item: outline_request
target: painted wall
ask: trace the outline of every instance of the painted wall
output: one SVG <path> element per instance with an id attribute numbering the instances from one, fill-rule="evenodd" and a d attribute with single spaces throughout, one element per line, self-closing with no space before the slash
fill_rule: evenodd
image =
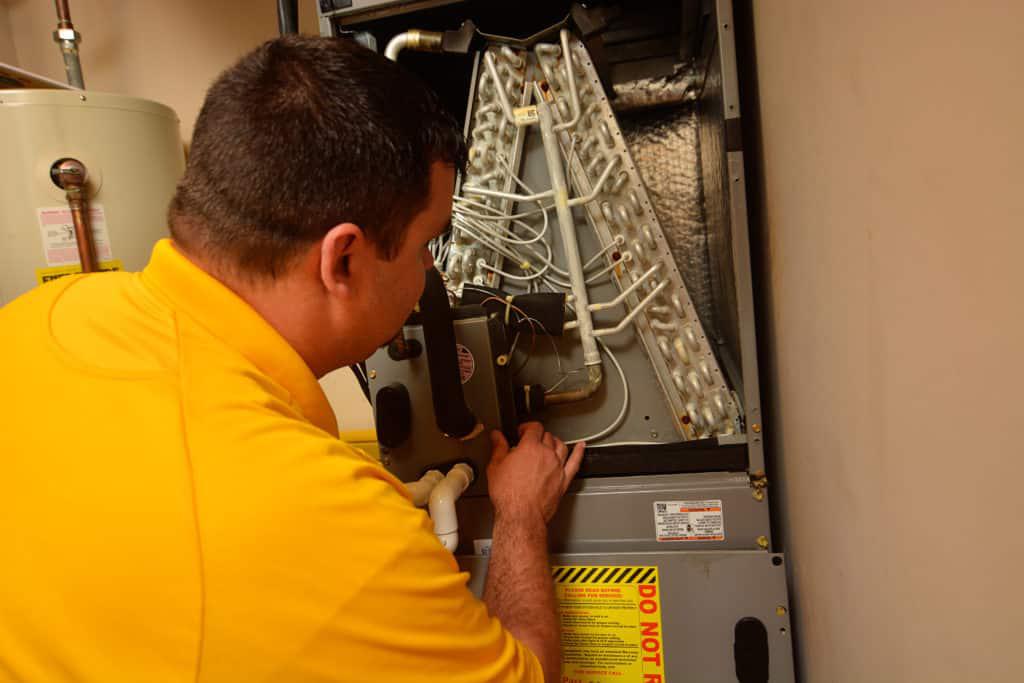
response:
<path id="1" fill-rule="evenodd" d="M 765 228 L 766 325 L 760 331 L 769 351 L 765 389 L 776 417 L 766 434 L 779 462 L 773 476 L 794 585 L 796 630 L 805 682 L 1024 681 L 1018 638 L 1024 631 L 1023 544 L 1019 527 L 1024 514 L 1020 485 L 1024 328 L 1024 135 L 1024 4 L 1006 2 L 865 2 L 776 0 L 753 2 L 764 165 L 759 213 Z"/>
<path id="2" fill-rule="evenodd" d="M 72 21 L 83 36 L 80 52 L 87 89 L 132 95 L 160 101 L 174 108 L 180 117 L 183 137 L 188 140 L 207 88 L 219 73 L 252 48 L 278 34 L 276 4 L 268 1 L 224 0 L 177 0 L 168 3 L 151 0 L 71 0 Z M 0 61 L 11 61 L 22 68 L 65 82 L 65 76 L 60 51 L 50 37 L 57 23 L 53 3 L 43 0 L 0 0 Z M 372 413 L 348 370 L 341 370 L 326 378 L 323 383 L 343 430 L 372 428 Z M 300 1 L 300 30 L 306 33 L 318 33 L 315 6 L 312 0 Z M 6 19 L 11 27 L 10 41 L 4 42 Z"/>
<path id="3" fill-rule="evenodd" d="M 13 33 L 11 29 L 9 14 L 6 2 L 0 2 L 0 62 L 16 64 L 18 60 L 14 42 Z"/>

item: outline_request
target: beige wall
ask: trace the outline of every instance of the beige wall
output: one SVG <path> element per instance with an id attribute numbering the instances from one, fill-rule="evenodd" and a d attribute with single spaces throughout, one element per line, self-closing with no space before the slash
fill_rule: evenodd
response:
<path id="1" fill-rule="evenodd" d="M 1024 548 L 1020 526 L 1024 512 L 1021 493 L 1024 323 L 1024 5 L 1008 2 L 867 2 L 763 0 L 754 4 L 766 184 L 762 209 L 767 221 L 769 324 L 764 330 L 774 369 L 766 385 L 779 419 L 769 436 L 782 464 L 775 473 L 792 569 L 799 643 L 807 682 L 953 681 L 1024 681 L 1019 639 L 1024 630 Z"/>
<path id="2" fill-rule="evenodd" d="M 84 37 L 80 49 L 86 85 L 92 90 L 127 94 L 160 101 L 174 108 L 180 116 L 183 136 L 188 139 L 207 87 L 218 73 L 251 48 L 278 34 L 275 2 L 242 0 L 71 0 L 72 20 Z M 63 81 L 65 77 L 61 55 L 51 36 L 56 24 L 53 3 L 46 0 L 0 0 L 0 61 L 12 61 L 22 68 Z M 323 381 L 342 429 L 372 428 L 372 414 L 348 370 L 341 370 Z M 300 0 L 300 29 L 307 33 L 318 33 L 313 0 Z M 13 45 L 8 54 L 4 52 L 5 21 L 9 16 Z"/>
<path id="3" fill-rule="evenodd" d="M 9 15 L 6 3 L 0 2 L 0 62 L 17 64 L 18 60 L 14 44 L 13 33 L 11 29 Z"/>
<path id="4" fill-rule="evenodd" d="M 73 23 L 84 37 L 80 47 L 83 70 L 87 87 L 92 90 L 129 94 L 156 100 L 172 106 L 181 118 L 183 135 L 188 139 L 207 87 L 218 73 L 251 48 L 277 34 L 276 3 L 269 1 L 231 0 L 70 0 Z M 51 36 L 57 22 L 53 3 L 46 0 L 0 0 L 0 7 L 7 7 L 19 64 L 23 68 L 63 81 L 65 77 L 60 53 Z M 309 33 L 317 33 L 315 6 L 312 0 L 300 0 L 300 29 Z"/>

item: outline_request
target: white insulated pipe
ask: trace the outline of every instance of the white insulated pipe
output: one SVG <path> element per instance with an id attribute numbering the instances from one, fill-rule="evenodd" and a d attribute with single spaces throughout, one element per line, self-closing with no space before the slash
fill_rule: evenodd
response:
<path id="1" fill-rule="evenodd" d="M 458 463 L 451 468 L 442 481 L 434 486 L 429 496 L 428 509 L 434 524 L 434 531 L 444 547 L 453 553 L 458 545 L 458 522 L 455 507 L 455 502 L 472 482 L 474 477 L 472 468 L 464 463 Z"/>
<path id="2" fill-rule="evenodd" d="M 385 50 L 385 57 L 392 61 L 397 61 L 398 55 L 402 51 L 408 46 L 410 39 L 410 34 L 407 32 L 396 34 L 388 43 Z"/>
<path id="3" fill-rule="evenodd" d="M 404 485 L 411 495 L 414 506 L 421 507 L 427 504 L 431 493 L 438 483 L 444 479 L 444 475 L 438 470 L 429 470 L 417 481 L 404 483 Z"/>
<path id="4" fill-rule="evenodd" d="M 584 271 L 579 249 L 574 219 L 569 205 L 568 192 L 557 135 L 554 130 L 553 120 L 549 105 L 542 94 L 538 92 L 537 112 L 545 155 L 552 187 L 554 202 L 568 268 L 569 278 L 584 357 L 584 364 L 588 366 L 600 366 L 601 360 L 594 332 Z"/>
<path id="5" fill-rule="evenodd" d="M 570 94 L 570 99 L 573 115 L 571 119 L 555 126 L 554 129 L 557 132 L 573 127 L 578 123 L 581 115 L 581 109 L 579 97 L 577 89 L 576 79 L 572 63 L 572 54 L 569 43 L 569 31 L 563 28 L 560 32 L 560 38 L 565 68 L 565 75 Z"/>

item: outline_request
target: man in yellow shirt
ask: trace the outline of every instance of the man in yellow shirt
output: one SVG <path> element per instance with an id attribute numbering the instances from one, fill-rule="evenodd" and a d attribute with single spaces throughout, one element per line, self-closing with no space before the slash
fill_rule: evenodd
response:
<path id="1" fill-rule="evenodd" d="M 159 242 L 145 271 L 70 277 L 40 287 L 0 310 L 4 470 L 0 480 L 0 679 L 12 681 L 555 681 L 559 675 L 559 640 L 546 555 L 546 526 L 582 456 L 532 422 L 513 449 L 496 433 L 488 483 L 497 516 L 484 601 L 475 598 L 423 512 L 412 506 L 402 485 L 375 461 L 343 443 L 316 377 L 365 358 L 399 329 L 421 293 L 431 260 L 425 245 L 448 225 L 454 177 L 466 150 L 457 129 L 428 90 L 405 70 L 348 41 L 291 37 L 264 44 L 222 75 L 211 88 L 195 128 L 189 165 L 169 211 L 173 240 Z"/>

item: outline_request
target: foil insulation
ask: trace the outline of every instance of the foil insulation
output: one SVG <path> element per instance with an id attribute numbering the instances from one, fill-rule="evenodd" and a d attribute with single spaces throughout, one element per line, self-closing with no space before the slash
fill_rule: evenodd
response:
<path id="1" fill-rule="evenodd" d="M 618 112 L 617 116 L 623 135 L 646 187 L 664 233 L 698 314 L 708 333 L 717 337 L 718 331 L 714 314 L 707 225 L 704 212 L 699 147 L 699 124 L 695 101 L 663 107 Z M 658 98 L 656 83 L 667 79 L 646 79 L 645 88 L 634 88 L 634 101 L 639 101 L 641 91 L 648 102 Z"/>
<path id="2" fill-rule="evenodd" d="M 638 79 L 613 85 L 614 94 L 613 107 L 617 112 L 670 105 L 695 100 L 697 91 L 692 63 L 682 63 L 675 66 L 672 75 L 664 77 Z"/>

